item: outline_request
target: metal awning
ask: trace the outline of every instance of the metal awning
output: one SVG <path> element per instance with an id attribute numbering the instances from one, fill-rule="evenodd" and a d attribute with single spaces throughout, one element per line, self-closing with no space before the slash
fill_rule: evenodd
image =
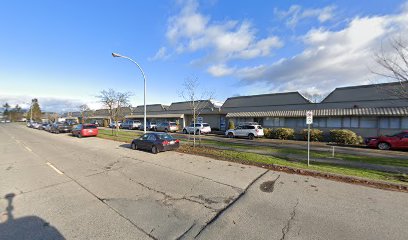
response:
<path id="1" fill-rule="evenodd" d="M 381 108 L 359 108 L 337 109 L 323 109 L 311 110 L 314 117 L 319 117 L 342 116 L 408 116 L 408 107 L 385 107 Z M 226 117 L 230 118 L 243 117 L 306 117 L 306 110 L 282 110 L 278 111 L 272 111 L 250 112 L 241 112 L 227 113 Z"/>
<path id="2" fill-rule="evenodd" d="M 184 118 L 184 114 L 156 114 L 150 115 L 152 114 L 147 114 L 146 117 L 149 118 Z M 140 119 L 145 117 L 144 116 L 143 114 L 138 114 L 136 115 L 126 115 L 125 118 L 128 119 L 136 118 Z"/>

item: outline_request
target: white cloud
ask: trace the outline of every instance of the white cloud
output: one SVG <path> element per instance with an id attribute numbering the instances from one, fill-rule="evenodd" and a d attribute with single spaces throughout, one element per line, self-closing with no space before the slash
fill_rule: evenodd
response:
<path id="1" fill-rule="evenodd" d="M 38 97 L 15 95 L 1 94 L 0 101 L 1 106 L 6 102 L 14 108 L 17 103 L 20 106 L 24 109 L 30 108 L 31 101 L 33 98 L 37 98 L 40 106 L 41 110 L 45 112 L 55 112 L 59 113 L 71 111 L 79 111 L 78 107 L 82 104 L 86 103 L 91 109 L 95 109 L 100 108 L 100 104 L 94 101 L 87 101 L 76 99 L 55 98 L 47 97 Z"/>
<path id="2" fill-rule="evenodd" d="M 355 85 L 369 83 L 377 76 L 371 74 L 370 69 L 375 69 L 374 53 L 380 50 L 383 44 L 385 51 L 388 51 L 387 44 L 389 39 L 398 36 L 402 33 L 408 31 L 408 9 L 399 14 L 379 16 L 356 17 L 343 29 L 336 31 L 332 31 L 322 28 L 312 29 L 300 38 L 305 43 L 305 48 L 301 53 L 289 58 L 284 58 L 269 65 L 261 65 L 253 67 L 248 67 L 235 70 L 236 76 L 243 80 L 244 83 L 251 84 L 262 82 L 270 83 L 270 90 L 278 91 L 291 90 L 297 90 L 318 89 L 322 92 L 327 92 L 339 86 Z"/>
<path id="3" fill-rule="evenodd" d="M 202 58 L 201 61 L 192 61 L 195 62 L 200 62 L 205 65 L 212 64 L 208 69 L 210 73 L 215 73 L 215 76 L 225 76 L 226 72 L 231 73 L 233 71 L 220 71 L 220 65 L 225 64 L 234 59 L 251 59 L 268 56 L 274 48 L 280 48 L 283 44 L 277 36 L 268 36 L 264 38 L 257 38 L 255 29 L 249 21 L 236 21 L 232 20 L 228 21 L 218 22 L 211 21 L 210 16 L 205 16 L 198 12 L 198 2 L 191 0 L 189 1 L 184 1 L 180 13 L 170 18 L 166 35 L 170 43 L 174 45 L 177 53 L 192 52 L 203 50 L 209 55 Z"/>
<path id="4" fill-rule="evenodd" d="M 152 58 L 149 58 L 150 61 L 163 60 L 164 60 L 170 57 L 170 56 L 167 52 L 167 48 L 165 47 L 161 47 Z"/>
<path id="5" fill-rule="evenodd" d="M 216 77 L 220 77 L 230 75 L 234 72 L 235 69 L 231 68 L 229 68 L 225 65 L 223 64 L 219 64 L 221 65 L 215 65 L 211 66 L 208 68 L 208 72 L 212 75 Z"/>
<path id="6" fill-rule="evenodd" d="M 282 19 L 286 19 L 286 25 L 291 28 L 295 28 L 300 21 L 307 18 L 315 18 L 321 23 L 331 20 L 334 16 L 333 10 L 334 11 L 336 7 L 334 6 L 327 6 L 323 8 L 309 8 L 303 9 L 301 6 L 297 5 L 291 5 L 287 11 L 283 11 L 276 9 L 274 9 L 274 13 L 280 18 Z"/>

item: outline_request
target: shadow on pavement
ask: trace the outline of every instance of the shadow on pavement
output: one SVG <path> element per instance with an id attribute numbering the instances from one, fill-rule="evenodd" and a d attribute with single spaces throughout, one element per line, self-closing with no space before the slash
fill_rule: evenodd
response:
<path id="1" fill-rule="evenodd" d="M 12 212 L 13 212 L 14 208 L 12 204 L 12 201 L 15 196 L 14 192 L 4 196 L 8 202 L 8 206 L 6 208 L 6 213 L 1 215 L 0 228 L 0 239 L 4 240 L 31 239 L 37 240 L 60 239 L 65 239 L 61 233 L 54 227 L 39 217 L 35 216 L 28 216 L 20 218 L 15 219 Z"/>
<path id="2" fill-rule="evenodd" d="M 131 144 L 121 144 L 120 147 L 125 148 L 131 149 L 129 148 L 131 148 Z"/>

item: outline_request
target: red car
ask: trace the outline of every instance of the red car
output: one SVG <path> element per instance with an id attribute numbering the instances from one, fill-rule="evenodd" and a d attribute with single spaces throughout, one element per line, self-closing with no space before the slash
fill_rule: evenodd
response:
<path id="1" fill-rule="evenodd" d="M 81 137 L 96 136 L 98 135 L 98 129 L 96 125 L 94 124 L 79 124 L 72 129 L 72 135 L 81 138 Z"/>
<path id="2" fill-rule="evenodd" d="M 371 137 L 366 139 L 366 142 L 369 147 L 376 148 L 383 150 L 394 149 L 408 149 L 408 131 L 404 131 L 399 133 L 398 133 L 391 136 L 387 136 Z"/>

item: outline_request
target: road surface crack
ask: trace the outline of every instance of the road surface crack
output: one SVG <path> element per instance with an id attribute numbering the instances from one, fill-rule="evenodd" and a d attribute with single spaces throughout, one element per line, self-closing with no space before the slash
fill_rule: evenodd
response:
<path id="1" fill-rule="evenodd" d="M 219 211 L 217 213 L 214 217 L 207 222 L 195 236 L 194 239 L 198 238 L 201 233 L 209 226 L 213 223 L 227 210 L 235 204 L 238 200 L 244 196 L 249 188 L 258 180 L 266 174 L 270 170 L 266 170 L 252 181 L 234 200 L 232 200 L 230 204 L 228 204 L 223 208 Z"/>
<path id="2" fill-rule="evenodd" d="M 164 192 L 153 188 L 142 183 L 138 182 L 131 178 L 129 178 L 129 180 L 136 183 L 144 188 L 159 194 L 163 196 L 165 198 L 161 200 L 160 200 L 163 204 L 168 205 L 173 205 L 168 203 L 170 202 L 168 201 L 179 201 L 183 200 L 199 204 L 208 209 L 213 210 L 211 211 L 215 211 L 218 210 L 211 207 L 206 205 L 205 203 L 210 203 L 206 201 L 211 201 L 211 200 L 206 199 L 202 201 L 205 201 L 203 202 L 193 199 L 195 196 L 191 196 L 193 197 L 191 198 L 187 196 L 178 197 L 174 197 Z M 214 203 L 212 202 L 209 204 Z"/>
<path id="3" fill-rule="evenodd" d="M 299 203 L 299 199 L 297 199 L 297 201 L 290 215 L 290 217 L 286 224 L 282 229 L 282 238 L 281 236 L 280 240 L 284 240 L 291 227 L 291 223 L 292 223 L 296 215 L 296 210 Z"/>

